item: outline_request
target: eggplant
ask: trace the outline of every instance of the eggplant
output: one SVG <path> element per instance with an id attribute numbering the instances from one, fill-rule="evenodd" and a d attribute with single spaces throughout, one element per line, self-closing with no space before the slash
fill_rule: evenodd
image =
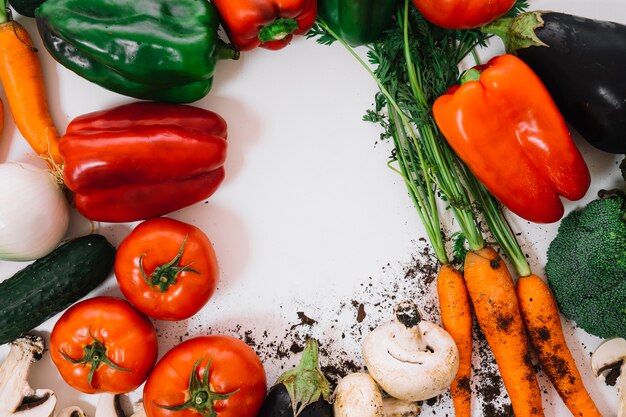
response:
<path id="1" fill-rule="evenodd" d="M 46 0 L 9 0 L 9 4 L 21 15 L 29 17 L 34 18 L 35 9 Z"/>
<path id="2" fill-rule="evenodd" d="M 317 341 L 312 339 L 307 341 L 298 366 L 282 374 L 268 393 L 257 417 L 333 417 L 333 408 L 329 401 L 330 393 L 330 385 L 320 369 L 318 347 Z"/>
<path id="3" fill-rule="evenodd" d="M 483 32 L 497 35 L 504 41 L 507 52 L 515 54 L 533 69 L 545 85 L 568 123 L 590 144 L 603 151 L 619 154 L 626 153 L 626 25 L 548 11 L 534 11 L 521 14 L 514 18 L 502 18 L 484 27 Z"/>

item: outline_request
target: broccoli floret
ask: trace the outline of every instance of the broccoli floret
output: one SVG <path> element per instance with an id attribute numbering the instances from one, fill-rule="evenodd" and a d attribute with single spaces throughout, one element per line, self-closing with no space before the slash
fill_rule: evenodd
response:
<path id="1" fill-rule="evenodd" d="M 573 211 L 562 220 L 556 237 L 549 246 L 546 270 L 548 281 L 563 314 L 589 333 L 603 338 L 626 337 L 626 203 L 623 196 L 614 195 L 610 197 L 592 201 L 581 211 Z"/>

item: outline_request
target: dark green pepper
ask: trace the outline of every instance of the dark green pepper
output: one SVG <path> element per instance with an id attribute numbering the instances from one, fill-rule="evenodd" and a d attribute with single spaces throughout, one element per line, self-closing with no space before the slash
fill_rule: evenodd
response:
<path id="1" fill-rule="evenodd" d="M 239 53 L 225 45 L 218 37 L 219 16 L 214 6 L 205 0 L 47 0 L 35 11 L 37 26 L 47 49 L 58 62 L 88 80 L 117 93 L 142 99 L 182 103 L 193 102 L 205 96 L 211 87 L 217 59 L 228 58 L 238 59 Z"/>
<path id="2" fill-rule="evenodd" d="M 318 0 L 318 14 L 331 29 L 351 46 L 358 46 L 376 41 L 391 24 L 396 11 L 398 0 Z"/>
<path id="3" fill-rule="evenodd" d="M 45 0 L 9 0 L 10 5 L 20 14 L 24 16 L 30 17 L 34 17 L 35 9 Z"/>

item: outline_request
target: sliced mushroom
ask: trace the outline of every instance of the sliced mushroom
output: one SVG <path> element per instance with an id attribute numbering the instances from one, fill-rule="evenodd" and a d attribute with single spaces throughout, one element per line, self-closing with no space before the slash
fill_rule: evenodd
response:
<path id="1" fill-rule="evenodd" d="M 133 404 L 133 414 L 127 414 L 124 409 L 122 402 L 124 395 L 106 393 L 102 393 L 99 398 L 96 410 L 96 414 L 95 417 L 145 417 L 145 412 L 142 403 L 140 402 Z"/>
<path id="2" fill-rule="evenodd" d="M 57 417 L 87 417 L 86 415 L 80 407 L 75 406 L 71 406 L 65 408 L 59 412 L 56 416 Z"/>
<path id="3" fill-rule="evenodd" d="M 377 327 L 365 337 L 363 348 L 363 356 L 370 375 L 392 397 L 407 401 L 423 401 L 441 394 L 450 386 L 457 372 L 459 364 L 459 355 L 457 347 L 451 336 L 443 329 L 434 323 L 422 321 L 417 307 L 412 301 L 403 301 L 396 308 L 396 318 L 393 322 Z"/>
<path id="4" fill-rule="evenodd" d="M 620 372 L 621 372 L 618 385 L 618 393 L 619 391 L 617 417 L 626 417 L 626 340 L 622 338 L 614 338 L 603 342 L 593 353 L 591 357 L 591 365 L 593 373 L 597 377 L 604 371 L 621 364 Z"/>
<path id="5" fill-rule="evenodd" d="M 57 401 L 54 391 L 43 389 L 33 390 L 28 384 L 27 380 L 31 365 L 42 357 L 46 344 L 41 336 L 26 336 L 11 342 L 9 353 L 0 367 L 0 417 L 48 417 L 53 414 Z"/>
<path id="6" fill-rule="evenodd" d="M 335 393 L 334 408 L 334 413 L 335 417 L 413 417 L 419 415 L 420 409 L 418 404 L 390 398 L 383 399 L 379 388 L 375 381 L 366 373 L 354 373 L 348 375 L 341 380 L 337 386 Z"/>

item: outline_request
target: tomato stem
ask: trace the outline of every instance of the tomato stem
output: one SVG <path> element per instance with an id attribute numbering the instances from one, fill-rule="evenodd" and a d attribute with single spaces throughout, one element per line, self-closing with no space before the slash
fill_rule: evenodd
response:
<path id="1" fill-rule="evenodd" d="M 88 382 L 91 387 L 93 387 L 92 381 L 96 370 L 103 363 L 116 370 L 127 372 L 131 372 L 131 370 L 120 367 L 111 361 L 106 354 L 107 349 L 104 343 L 95 337 L 89 327 L 89 334 L 93 341 L 91 344 L 84 346 L 84 354 L 82 358 L 77 360 L 70 357 L 64 352 L 60 350 L 59 351 L 63 358 L 74 364 L 79 364 L 90 365 L 90 368 L 88 376 Z"/>
<path id="2" fill-rule="evenodd" d="M 205 417 L 218 417 L 214 408 L 216 401 L 220 401 L 228 399 L 239 391 L 238 389 L 230 393 L 220 394 L 215 392 L 210 385 L 209 380 L 209 372 L 212 360 L 210 358 L 207 364 L 202 375 L 202 380 L 198 376 L 198 369 L 200 364 L 205 358 L 201 358 L 195 362 L 190 376 L 188 392 L 188 396 L 189 400 L 179 405 L 169 406 L 161 405 L 154 403 L 155 406 L 168 410 L 175 411 L 189 409 L 194 411 Z"/>
<path id="3" fill-rule="evenodd" d="M 166 264 L 157 266 L 148 277 L 143 266 L 143 260 L 145 253 L 140 256 L 139 261 L 139 265 L 140 271 L 145 282 L 154 290 L 158 292 L 165 292 L 172 285 L 176 284 L 178 275 L 182 272 L 189 272 L 199 274 L 201 272 L 190 268 L 193 263 L 180 267 L 178 265 L 181 259 L 188 238 L 187 234 L 176 256 Z"/>

